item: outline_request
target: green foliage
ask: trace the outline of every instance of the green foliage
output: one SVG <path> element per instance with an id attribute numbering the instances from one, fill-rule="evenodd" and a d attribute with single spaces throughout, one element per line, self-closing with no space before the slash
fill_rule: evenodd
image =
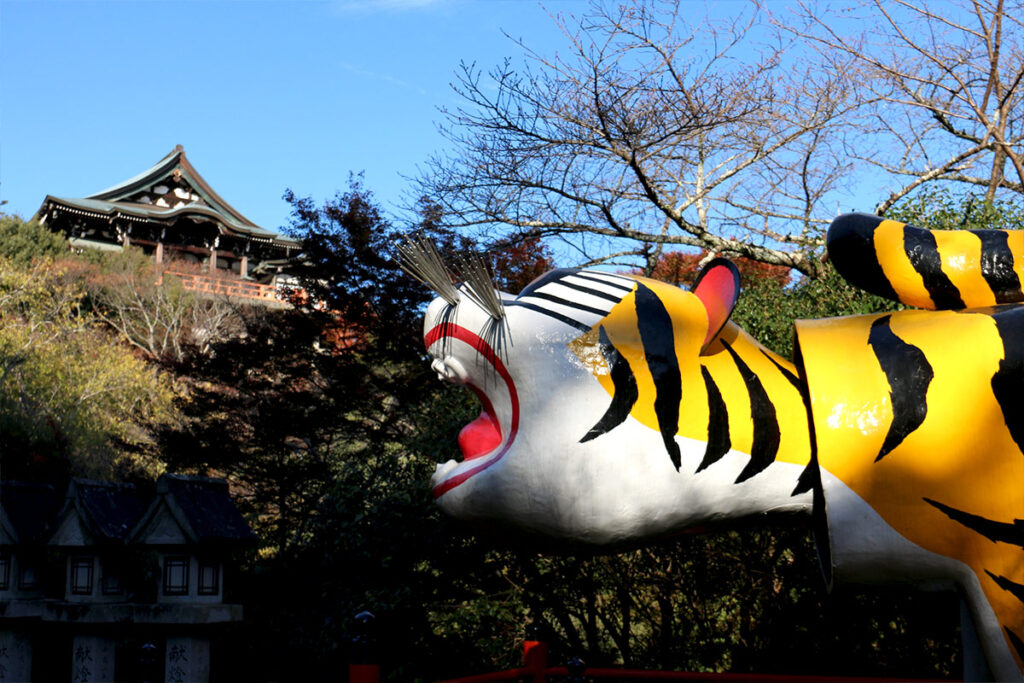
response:
<path id="1" fill-rule="evenodd" d="M 175 468 L 224 473 L 239 482 L 263 538 L 265 558 L 296 552 L 321 533 L 322 507 L 337 471 L 348 463 L 391 457 L 411 430 L 405 407 L 415 405 L 431 375 L 426 364 L 417 362 L 422 354 L 418 315 L 429 294 L 400 271 L 390 255 L 401 234 L 389 225 L 357 178 L 347 190 L 321 205 L 287 194 L 293 208 L 292 232 L 304 240 L 303 288 L 310 294 L 306 307 L 285 311 L 252 310 L 240 317 L 242 332 L 209 342 L 210 353 L 191 355 L 178 367 L 192 385 L 183 429 L 169 431 L 163 438 L 170 462 Z"/>
<path id="2" fill-rule="evenodd" d="M 243 332 L 211 344 L 211 353 L 190 355 L 177 368 L 190 391 L 181 405 L 183 421 L 161 435 L 161 446 L 171 470 L 225 475 L 237 484 L 242 507 L 247 510 L 263 540 L 265 555 L 270 556 L 293 544 L 303 544 L 306 532 L 318 522 L 317 507 L 331 479 L 331 464 L 342 441 L 343 412 L 356 409 L 356 399 L 348 406 L 332 389 L 334 359 L 316 348 L 325 322 L 319 315 L 296 311 L 252 309 L 239 316 Z"/>
<path id="3" fill-rule="evenodd" d="M 772 278 L 749 278 L 731 319 L 764 344 L 787 358 L 792 354 L 793 320 L 810 319 L 898 310 L 899 304 L 865 292 L 847 283 L 829 264 L 825 262 L 817 278 L 803 278 L 788 286 Z M 898 204 L 887 212 L 886 217 L 933 230 L 960 229 L 1024 229 L 1024 203 L 1017 199 L 988 202 L 974 195 L 955 195 L 949 192 L 931 189 L 922 191 Z"/>
<path id="4" fill-rule="evenodd" d="M 5 477 L 40 475 L 40 462 L 76 475 L 111 478 L 156 475 L 163 467 L 153 451 L 151 429 L 174 420 L 173 392 L 167 378 L 120 348 L 91 315 L 82 311 L 82 290 L 65 280 L 64 274 L 51 264 L 40 262 L 28 269 L 0 259 L 0 432 L 4 435 L 2 456 Z"/>
<path id="5" fill-rule="evenodd" d="M 68 243 L 64 236 L 53 232 L 36 221 L 25 221 L 18 216 L 0 213 L 0 256 L 12 263 L 21 266 L 28 266 L 35 260 L 57 258 L 68 253 Z"/>
<path id="6" fill-rule="evenodd" d="M 807 528 L 791 522 L 785 526 L 748 528 L 679 537 L 647 548 L 610 555 L 549 556 L 518 562 L 512 582 L 522 587 L 530 618 L 544 627 L 553 646 L 554 662 L 580 654 L 591 665 L 678 670 L 802 674 L 921 676 L 945 676 L 955 671 L 956 638 L 950 638 L 949 627 L 958 615 L 956 601 L 911 601 L 883 592 L 827 595 Z"/>
<path id="7" fill-rule="evenodd" d="M 787 358 L 793 357 L 793 321 L 801 319 L 812 319 L 895 310 L 899 308 L 898 304 L 863 291 L 847 283 L 830 264 L 824 263 L 817 278 L 803 278 L 788 287 L 775 280 L 766 278 L 754 281 L 742 292 L 731 319 L 766 346 Z"/>
<path id="8" fill-rule="evenodd" d="M 987 201 L 983 197 L 971 194 L 958 194 L 936 189 L 925 189 L 899 203 L 886 212 L 886 218 L 897 220 L 923 228 L 944 230 L 961 229 L 1004 229 L 1019 230 L 1024 229 L 1024 200 L 1016 198 Z"/>

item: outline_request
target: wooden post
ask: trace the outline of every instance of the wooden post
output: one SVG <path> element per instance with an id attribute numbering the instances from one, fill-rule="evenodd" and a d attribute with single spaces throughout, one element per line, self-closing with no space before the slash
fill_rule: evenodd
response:
<path id="1" fill-rule="evenodd" d="M 155 256 L 155 261 L 157 265 L 162 265 L 163 261 L 163 257 L 164 247 L 162 241 L 158 241 L 156 245 Z"/>
<path id="2" fill-rule="evenodd" d="M 243 254 L 241 257 L 239 273 L 240 278 L 244 279 L 248 277 L 248 258 L 247 254 Z"/>
<path id="3" fill-rule="evenodd" d="M 216 273 L 217 261 L 216 246 L 210 248 L 209 269 L 209 273 L 212 275 Z"/>

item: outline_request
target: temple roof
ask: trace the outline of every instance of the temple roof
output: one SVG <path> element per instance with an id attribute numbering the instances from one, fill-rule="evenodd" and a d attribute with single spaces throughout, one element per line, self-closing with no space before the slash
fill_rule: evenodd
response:
<path id="1" fill-rule="evenodd" d="M 295 241 L 259 227 L 220 197 L 190 163 L 182 146 L 178 144 L 172 151 L 150 168 L 109 188 L 83 198 L 69 198 L 47 195 L 37 216 L 48 212 L 48 207 L 59 205 L 72 212 L 94 217 L 120 217 L 125 219 L 169 223 L 183 217 L 212 221 L 218 224 L 222 233 L 234 234 L 262 242 L 272 242 L 282 247 L 298 250 L 299 244 Z"/>
<path id="2" fill-rule="evenodd" d="M 62 523 L 69 515 L 77 513 L 79 521 L 96 542 L 105 543 L 126 541 L 129 532 L 144 510 L 144 502 L 132 484 L 113 483 L 81 479 L 74 479 L 69 486 L 65 507 L 61 514 Z"/>
<path id="3" fill-rule="evenodd" d="M 6 536 L 10 542 L 25 544 L 42 542 L 50 531 L 59 506 L 59 499 L 53 487 L 45 484 L 5 481 L 0 483 L 0 524 L 4 527 L 2 536 Z"/>
<path id="4" fill-rule="evenodd" d="M 185 543 L 238 547 L 255 544 L 257 538 L 231 498 L 227 482 L 222 479 L 194 476 L 164 474 L 156 481 L 156 496 L 145 495 L 132 484 L 107 482 L 76 478 L 68 486 L 62 505 L 53 487 L 42 484 L 0 481 L 0 546 L 48 542 L 53 546 L 67 547 L 99 544 L 152 543 L 149 535 L 162 520 L 168 520 L 180 530 L 176 544 Z"/>
<path id="5" fill-rule="evenodd" d="M 205 544 L 250 544 L 258 540 L 231 499 L 227 482 L 222 479 L 165 474 L 157 481 L 157 497 L 136 525 L 132 535 L 136 538 L 143 538 L 158 516 L 164 511 L 171 515 L 190 542 Z"/>

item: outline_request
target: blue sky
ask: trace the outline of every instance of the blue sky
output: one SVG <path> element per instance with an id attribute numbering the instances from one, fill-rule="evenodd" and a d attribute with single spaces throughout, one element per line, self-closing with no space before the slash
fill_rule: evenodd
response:
<path id="1" fill-rule="evenodd" d="M 438 107 L 457 103 L 449 85 L 461 60 L 486 68 L 510 57 L 519 60 L 522 52 L 503 32 L 522 39 L 537 50 L 551 55 L 563 41 L 548 13 L 583 11 L 586 2 L 555 0 L 545 7 L 532 0 L 406 0 L 190 2 L 0 0 L 0 198 L 8 202 L 0 211 L 31 217 L 47 194 L 83 198 L 144 170 L 181 143 L 198 172 L 229 202 L 254 222 L 274 231 L 288 222 L 288 208 L 281 198 L 286 188 L 321 200 L 346 187 L 349 172 L 365 172 L 365 183 L 386 208 L 400 203 L 408 175 L 444 142 L 437 132 Z"/>

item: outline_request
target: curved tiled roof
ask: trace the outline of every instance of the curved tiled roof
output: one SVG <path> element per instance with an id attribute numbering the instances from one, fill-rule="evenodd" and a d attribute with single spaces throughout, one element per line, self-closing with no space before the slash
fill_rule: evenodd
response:
<path id="1" fill-rule="evenodd" d="M 72 483 L 75 487 L 81 516 L 89 531 L 100 541 L 126 541 L 129 532 L 144 510 L 144 503 L 133 485 L 77 479 Z"/>
<path id="2" fill-rule="evenodd" d="M 16 542 L 28 544 L 44 541 L 51 530 L 59 507 L 60 501 L 53 487 L 45 484 L 4 481 L 0 483 L 0 504 L 8 522 L 12 525 Z"/>
<path id="3" fill-rule="evenodd" d="M 167 474 L 163 476 L 158 484 L 158 491 L 167 493 L 174 503 L 178 512 L 197 542 L 255 541 L 256 537 L 238 510 L 230 496 L 227 482 L 221 479 Z"/>
<path id="4" fill-rule="evenodd" d="M 294 240 L 276 234 L 257 225 L 243 215 L 215 192 L 189 161 L 181 145 L 177 145 L 172 151 L 148 169 L 111 187 L 83 198 L 69 198 L 47 195 L 39 214 L 43 213 L 49 206 L 59 206 L 74 213 L 99 217 L 113 216 L 145 221 L 168 222 L 184 217 L 194 217 L 219 223 L 222 231 L 239 235 L 263 242 L 271 242 L 288 249 L 297 249 L 301 246 Z M 159 185 L 180 179 L 185 182 L 199 199 L 166 207 L 134 201 L 139 194 Z"/>

